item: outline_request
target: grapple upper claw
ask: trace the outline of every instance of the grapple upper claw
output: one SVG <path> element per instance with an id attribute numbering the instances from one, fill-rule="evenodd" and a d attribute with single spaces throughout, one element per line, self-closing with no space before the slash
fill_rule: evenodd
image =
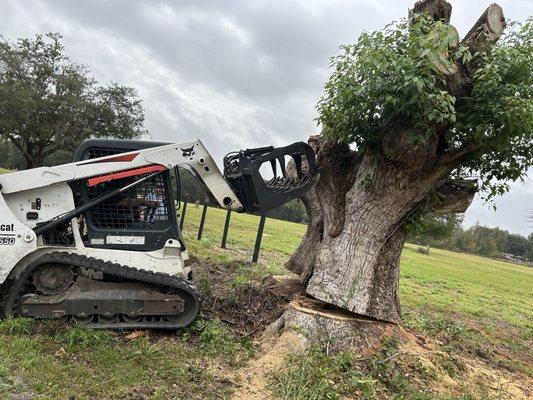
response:
<path id="1" fill-rule="evenodd" d="M 270 147 L 242 150 L 238 152 L 228 154 L 224 159 L 224 177 L 235 192 L 244 206 L 244 211 L 264 213 L 302 195 L 312 188 L 318 180 L 319 176 L 316 166 L 314 152 L 310 146 L 303 142 L 297 142 L 287 146 L 278 148 Z M 261 174 L 260 169 L 265 162 L 271 164 L 274 177 L 266 181 Z M 285 161 L 286 156 L 292 157 L 295 173 L 288 173 Z M 277 165 L 279 161 L 282 176 L 277 176 Z M 302 171 L 305 165 L 306 171 Z"/>

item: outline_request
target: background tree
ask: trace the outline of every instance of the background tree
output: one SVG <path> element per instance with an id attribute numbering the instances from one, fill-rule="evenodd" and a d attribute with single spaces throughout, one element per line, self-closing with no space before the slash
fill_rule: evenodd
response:
<path id="1" fill-rule="evenodd" d="M 507 191 L 507 180 L 521 179 L 533 162 L 533 27 L 530 21 L 523 25 L 511 24 L 502 37 L 506 24 L 501 7 L 494 4 L 487 9 L 462 40 L 450 24 L 451 5 L 443 0 L 423 0 L 415 4 L 409 19 L 387 26 L 383 31 L 362 34 L 356 43 L 342 48 L 342 53 L 332 59 L 333 72 L 318 106 L 322 134 L 309 139 L 316 153 L 321 176 L 315 189 L 303 197 L 308 213 L 308 231 L 286 267 L 303 277 L 308 295 L 356 313 L 391 322 L 400 322 L 400 306 L 398 297 L 399 261 L 406 235 L 406 222 L 426 213 L 441 214 L 464 212 L 477 191 L 484 190 L 491 196 Z"/>
<path id="2" fill-rule="evenodd" d="M 146 133 L 144 127 L 144 114 L 139 97 L 134 89 L 113 84 L 99 86 L 88 74 L 87 68 L 69 60 L 61 43 L 61 36 L 57 34 L 37 35 L 31 39 L 19 39 L 14 43 L 0 38 L 0 137 L 11 142 L 23 156 L 26 169 L 42 165 L 44 160 L 60 151 L 64 152 L 63 158 L 71 158 L 71 154 L 84 139 L 94 137 L 136 138 Z"/>
<path id="3" fill-rule="evenodd" d="M 443 215 L 429 215 L 421 216 L 411 223 L 411 225 L 407 230 L 407 240 L 413 243 L 417 243 L 423 245 L 429 245 L 442 248 L 453 249 L 453 239 L 457 232 L 461 230 L 462 218 L 461 214 L 447 214 Z"/>

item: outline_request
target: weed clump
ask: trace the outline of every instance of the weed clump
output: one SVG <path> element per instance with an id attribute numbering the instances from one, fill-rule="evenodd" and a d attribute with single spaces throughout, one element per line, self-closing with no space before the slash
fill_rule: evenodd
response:
<path id="1" fill-rule="evenodd" d="M 20 317 L 15 317 L 9 316 L 0 322 L 0 333 L 8 335 L 25 335 L 32 334 L 34 329 L 35 324 L 35 320 L 30 318 Z"/>
<path id="2" fill-rule="evenodd" d="M 233 336 L 227 326 L 221 322 L 218 318 L 211 320 L 200 319 L 196 321 L 182 332 L 182 340 L 196 341 L 200 351 L 209 356 L 226 356 L 230 365 L 238 365 L 243 361 L 255 354 L 255 347 L 249 338 L 237 338 Z M 240 360 L 237 355 L 241 355 Z"/>
<path id="3" fill-rule="evenodd" d="M 68 346 L 75 346 L 84 348 L 87 347 L 109 344 L 113 342 L 114 338 L 109 332 L 101 330 L 96 330 L 88 328 L 83 328 L 75 326 L 72 326 L 56 335 L 56 339 L 61 341 Z"/>
<path id="4" fill-rule="evenodd" d="M 130 351 L 128 357 L 132 359 L 139 360 L 150 360 L 155 359 L 162 356 L 161 348 L 158 343 L 152 343 L 145 337 L 141 338 L 133 341 L 133 347 Z"/>
<path id="5" fill-rule="evenodd" d="M 355 368 L 356 359 L 352 353 L 343 353 L 333 356 L 329 356 L 318 347 L 313 347 L 305 354 L 292 354 L 286 357 L 285 368 L 272 376 L 271 381 L 274 395 L 279 399 L 312 400 L 333 400 L 340 399 L 345 396 L 359 396 L 356 398 L 369 398 L 374 396 L 376 380 L 372 377 L 361 372 Z"/>

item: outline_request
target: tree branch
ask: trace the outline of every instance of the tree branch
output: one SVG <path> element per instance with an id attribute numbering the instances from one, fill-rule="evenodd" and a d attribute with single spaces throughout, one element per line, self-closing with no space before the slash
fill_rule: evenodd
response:
<path id="1" fill-rule="evenodd" d="M 7 134 L 8 137 L 15 146 L 22 154 L 23 155 L 25 154 L 25 150 L 23 145 L 11 134 Z"/>
<path id="2" fill-rule="evenodd" d="M 456 162 L 469 153 L 474 151 L 480 148 L 482 144 L 474 142 L 471 142 L 466 144 L 459 148 L 448 151 L 440 156 L 437 163 L 440 166 L 455 166 Z"/>
<path id="3" fill-rule="evenodd" d="M 431 206 L 430 213 L 436 215 L 440 215 L 456 213 L 464 213 L 471 204 L 478 189 L 477 184 L 475 180 L 457 179 L 444 182 L 441 186 L 437 188 L 437 200 Z"/>

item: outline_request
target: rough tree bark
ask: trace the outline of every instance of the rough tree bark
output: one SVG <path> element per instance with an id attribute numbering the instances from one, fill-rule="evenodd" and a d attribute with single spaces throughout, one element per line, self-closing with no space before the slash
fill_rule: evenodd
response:
<path id="1" fill-rule="evenodd" d="M 415 128 L 405 121 L 397 119 L 378 131 L 381 145 L 381 155 L 353 151 L 346 145 L 318 136 L 312 136 L 309 141 L 315 150 L 321 177 L 316 187 L 302 198 L 309 216 L 308 229 L 299 247 L 287 264 L 287 268 L 300 276 L 305 285 L 306 295 L 357 314 L 392 323 L 400 323 L 400 306 L 398 297 L 399 259 L 406 236 L 403 224 L 413 213 L 431 206 L 434 213 L 464 212 L 471 202 L 476 191 L 473 182 L 449 179 L 450 173 L 459 163 L 461 159 L 475 144 L 448 152 L 442 151 L 443 136 L 451 126 L 434 126 L 435 134 L 425 143 L 413 144 L 410 139 Z M 494 3 L 485 12 L 461 43 L 476 51 L 482 50 L 488 43 L 497 41 L 504 28 L 505 22 L 501 8 Z M 459 100 L 472 91 L 472 80 L 478 61 L 474 58 L 468 65 L 455 64 L 446 68 L 435 67 L 447 77 L 447 90 Z M 417 2 L 410 14 L 413 19 L 417 13 L 426 12 L 436 20 L 450 21 L 451 7 L 445 0 L 423 0 Z M 443 55 L 439 55 L 434 62 L 441 63 Z M 285 316 L 295 321 L 293 314 Z"/>

